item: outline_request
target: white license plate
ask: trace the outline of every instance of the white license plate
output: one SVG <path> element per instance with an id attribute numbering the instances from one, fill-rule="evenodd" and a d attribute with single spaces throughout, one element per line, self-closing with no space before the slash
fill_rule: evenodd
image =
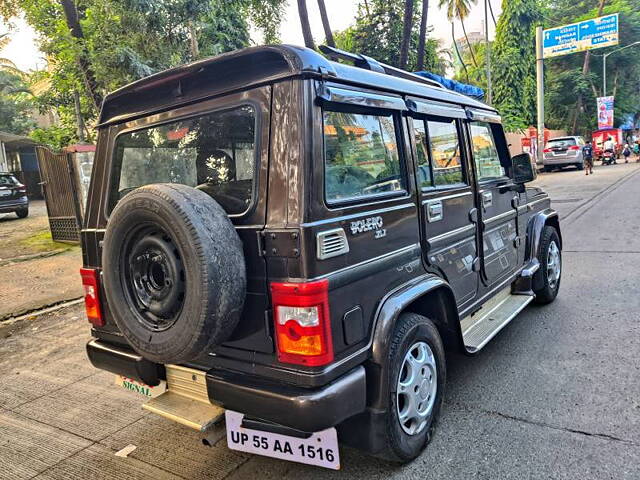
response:
<path id="1" fill-rule="evenodd" d="M 244 414 L 232 411 L 226 410 L 225 415 L 228 447 L 231 449 L 270 457 L 312 465 L 336 470 L 340 469 L 339 453 L 336 429 L 330 428 L 313 434 L 308 438 L 299 438 L 242 427 L 242 421 Z"/>
<path id="2" fill-rule="evenodd" d="M 119 375 L 116 375 L 115 380 L 115 384 L 127 390 L 141 395 L 148 398 L 155 398 L 166 391 L 166 382 L 162 381 L 156 386 L 150 386 L 130 378 Z"/>

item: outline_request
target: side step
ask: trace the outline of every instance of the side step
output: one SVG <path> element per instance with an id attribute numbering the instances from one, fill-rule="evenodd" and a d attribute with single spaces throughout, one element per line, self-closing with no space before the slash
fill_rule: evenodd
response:
<path id="1" fill-rule="evenodd" d="M 143 404 L 144 409 L 199 431 L 203 432 L 222 418 L 224 414 L 224 409 L 210 403 L 207 391 L 205 372 L 176 365 L 166 365 L 167 391 Z"/>
<path id="2" fill-rule="evenodd" d="M 469 353 L 475 353 L 481 349 L 522 310 L 535 298 L 531 295 L 512 295 L 509 286 L 495 296 L 489 301 L 478 311 L 462 320 L 461 325 L 465 347 Z"/>

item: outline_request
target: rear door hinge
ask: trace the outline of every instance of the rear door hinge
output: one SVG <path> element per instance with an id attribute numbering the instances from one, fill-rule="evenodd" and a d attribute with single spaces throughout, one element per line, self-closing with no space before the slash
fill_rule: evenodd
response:
<path id="1" fill-rule="evenodd" d="M 300 234 L 299 230 L 267 230 L 260 233 L 260 244 L 262 255 L 266 257 L 274 257 L 297 258 L 300 256 Z"/>

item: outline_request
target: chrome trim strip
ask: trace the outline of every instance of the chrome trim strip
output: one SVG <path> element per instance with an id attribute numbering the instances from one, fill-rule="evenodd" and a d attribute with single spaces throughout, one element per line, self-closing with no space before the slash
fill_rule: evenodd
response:
<path id="1" fill-rule="evenodd" d="M 331 218 L 304 223 L 300 225 L 301 228 L 318 226 L 332 223 L 336 223 L 357 218 L 378 215 L 389 212 L 409 208 L 414 208 L 416 207 L 415 203 L 403 203 L 405 204 L 395 205 L 390 207 L 382 208 L 375 210 L 365 210 L 367 209 L 350 214 Z"/>
<path id="2" fill-rule="evenodd" d="M 483 225 L 487 226 L 491 224 L 495 223 L 501 220 L 512 217 L 515 218 L 517 217 L 517 213 L 515 210 L 512 210 L 508 211 L 490 218 L 483 220 Z"/>
<path id="3" fill-rule="evenodd" d="M 436 195 L 431 196 L 427 199 L 422 200 L 422 204 L 423 206 L 429 202 L 436 200 L 443 201 L 449 200 L 461 197 L 468 196 L 474 194 L 470 191 L 467 191 L 459 193 L 444 196 L 440 197 Z M 433 192 L 429 192 L 427 193 L 431 193 Z"/>

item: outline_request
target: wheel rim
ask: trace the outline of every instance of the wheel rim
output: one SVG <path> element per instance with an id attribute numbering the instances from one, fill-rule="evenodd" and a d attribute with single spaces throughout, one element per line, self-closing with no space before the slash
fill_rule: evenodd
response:
<path id="1" fill-rule="evenodd" d="M 396 405 L 398 418 L 403 430 L 410 435 L 415 435 L 421 432 L 425 427 L 434 405 L 437 391 L 437 371 L 435 357 L 429 345 L 424 342 L 417 342 L 410 347 L 405 356 L 398 376 L 396 394 L 397 398 Z"/>
<path id="2" fill-rule="evenodd" d="M 156 332 L 168 329 L 175 323 L 183 307 L 186 289 L 184 268 L 180 254 L 171 237 L 158 226 L 142 226 L 129 235 L 121 259 L 121 279 L 125 293 L 136 312 L 139 322 L 147 329 Z"/>
<path id="3" fill-rule="evenodd" d="M 549 285 L 552 289 L 555 289 L 559 281 L 561 273 L 561 262 L 560 251 L 555 241 L 552 241 L 549 246 L 548 250 L 547 259 L 547 277 Z"/>

